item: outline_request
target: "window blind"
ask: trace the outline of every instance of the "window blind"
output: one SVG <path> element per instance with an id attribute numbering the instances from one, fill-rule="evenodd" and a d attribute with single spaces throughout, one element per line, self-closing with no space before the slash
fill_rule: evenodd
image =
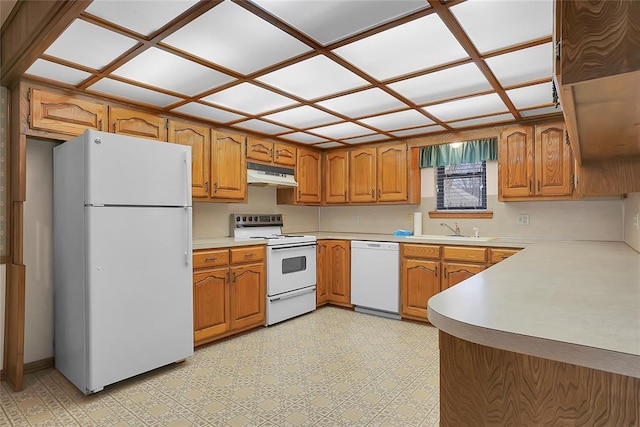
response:
<path id="1" fill-rule="evenodd" d="M 436 179 L 436 188 L 437 210 L 484 210 L 487 208 L 486 185 L 486 161 L 441 166 L 435 167 Z"/>

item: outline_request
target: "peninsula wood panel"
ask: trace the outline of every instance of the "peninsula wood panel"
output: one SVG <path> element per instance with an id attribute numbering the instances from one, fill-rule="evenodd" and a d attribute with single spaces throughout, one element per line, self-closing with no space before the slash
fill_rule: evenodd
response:
<path id="1" fill-rule="evenodd" d="M 440 358 L 440 426 L 446 426 L 507 425 L 520 426 L 635 426 L 640 424 L 640 379 L 606 372 L 480 345 L 457 338 L 440 331 L 439 336 Z"/>
<path id="2" fill-rule="evenodd" d="M 120 107 L 109 107 L 109 131 L 118 134 L 123 134 L 143 138 L 161 141 L 167 141 L 167 130 L 165 126 L 165 119 L 159 116 L 153 114 Z"/>

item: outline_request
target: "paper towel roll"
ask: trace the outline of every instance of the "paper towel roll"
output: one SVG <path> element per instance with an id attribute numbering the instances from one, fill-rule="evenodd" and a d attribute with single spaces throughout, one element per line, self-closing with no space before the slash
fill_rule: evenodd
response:
<path id="1" fill-rule="evenodd" d="M 416 235 L 422 235 L 422 213 L 420 212 L 415 212 L 413 215 L 414 224 L 413 229 L 413 234 Z"/>

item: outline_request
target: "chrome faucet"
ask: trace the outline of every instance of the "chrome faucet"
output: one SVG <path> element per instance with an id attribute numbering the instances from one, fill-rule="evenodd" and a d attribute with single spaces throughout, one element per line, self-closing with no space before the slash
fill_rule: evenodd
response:
<path id="1" fill-rule="evenodd" d="M 441 223 L 440 225 L 447 228 L 453 232 L 455 236 L 460 236 L 460 229 L 456 221 L 455 224 L 455 229 L 454 229 L 447 224 L 445 223 Z"/>

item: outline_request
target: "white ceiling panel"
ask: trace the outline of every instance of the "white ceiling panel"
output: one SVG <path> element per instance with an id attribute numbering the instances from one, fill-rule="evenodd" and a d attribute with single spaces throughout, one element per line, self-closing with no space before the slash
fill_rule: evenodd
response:
<path id="1" fill-rule="evenodd" d="M 252 119 L 243 122 L 237 123 L 236 126 L 246 129 L 252 130 L 263 133 L 270 134 L 275 134 L 287 132 L 291 132 L 291 129 L 278 125 L 256 119 Z"/>
<path id="2" fill-rule="evenodd" d="M 424 125 L 433 124 L 432 120 L 420 113 L 414 110 L 407 110 L 405 111 L 397 112 L 379 116 L 376 116 L 358 120 L 359 122 L 367 124 L 381 130 L 389 130 L 402 128 L 413 127 Z"/>
<path id="3" fill-rule="evenodd" d="M 423 0 L 378 0 L 371 2 L 359 0 L 324 1 L 294 0 L 252 0 L 259 6 L 319 42 L 325 45 L 402 16 L 412 12 L 430 6 Z"/>
<path id="4" fill-rule="evenodd" d="M 551 35 L 553 22 L 553 0 L 512 0 L 508 1 L 492 0 L 470 0 L 451 7 L 451 11 L 457 19 L 478 50 L 482 53 L 522 43 L 528 41 Z"/>
<path id="5" fill-rule="evenodd" d="M 197 94 L 231 81 L 233 77 L 175 55 L 157 48 L 150 48 L 114 71 L 112 74 L 149 85 L 190 96 Z"/>
<path id="6" fill-rule="evenodd" d="M 205 101 L 239 111 L 251 114 L 259 114 L 263 112 L 295 104 L 297 103 L 291 99 L 249 83 L 243 83 L 222 91 L 203 98 Z"/>
<path id="7" fill-rule="evenodd" d="M 552 90 L 552 86 L 551 82 L 530 86 L 520 88 L 507 91 L 507 94 L 516 108 L 525 108 L 553 103 Z"/>
<path id="8" fill-rule="evenodd" d="M 434 125 L 432 126 L 424 127 L 408 129 L 405 130 L 395 131 L 392 134 L 397 137 L 402 137 L 421 134 L 425 134 L 443 131 L 446 129 L 439 125 Z"/>
<path id="9" fill-rule="evenodd" d="M 283 135 L 280 137 L 293 141 L 306 144 L 312 144 L 322 142 L 328 139 L 324 138 L 302 132 L 297 132 L 289 134 Z"/>
<path id="10" fill-rule="evenodd" d="M 77 85 L 92 75 L 92 74 L 79 70 L 41 59 L 38 59 L 27 69 L 26 74 L 45 78 L 62 82 L 73 85 Z"/>
<path id="11" fill-rule="evenodd" d="M 372 135 L 367 135 L 355 138 L 349 138 L 344 140 L 345 143 L 352 144 L 356 144 L 374 142 L 382 140 L 389 139 L 387 136 L 380 134 L 370 134 Z"/>
<path id="12" fill-rule="evenodd" d="M 483 115 L 489 113 L 507 112 L 508 109 L 496 93 L 467 98 L 426 107 L 422 108 L 439 119 L 445 121 L 453 120 L 468 117 Z"/>
<path id="13" fill-rule="evenodd" d="M 136 41 L 132 39 L 82 20 L 76 19 L 45 52 L 45 54 L 88 67 L 100 70 L 127 51 L 136 45 Z"/>
<path id="14" fill-rule="evenodd" d="M 368 85 L 367 81 L 323 55 L 318 55 L 307 60 L 289 66 L 257 78 L 257 80 L 302 98 L 307 99 L 312 99 Z"/>
<path id="15" fill-rule="evenodd" d="M 314 145 L 314 147 L 322 148 L 324 149 L 340 147 L 344 147 L 344 145 L 336 142 L 329 142 L 325 143 Z"/>
<path id="16" fill-rule="evenodd" d="M 538 79 L 547 78 L 552 75 L 553 61 L 553 48 L 551 42 L 540 45 L 489 58 L 485 61 L 502 86 L 504 87 L 536 80 Z"/>
<path id="17" fill-rule="evenodd" d="M 454 61 L 468 56 L 466 52 L 436 14 L 432 14 L 371 36 L 337 49 L 334 52 L 375 78 L 382 80 Z"/>
<path id="18" fill-rule="evenodd" d="M 232 2 L 223 2 L 191 22 L 163 40 L 163 42 L 212 62 L 244 74 L 253 72 L 310 50 L 308 46 L 241 7 Z"/>
<path id="19" fill-rule="evenodd" d="M 482 73 L 475 64 L 471 63 L 454 67 L 388 85 L 394 90 L 417 104 L 421 104 L 487 90 L 491 89 L 491 86 Z"/>
<path id="20" fill-rule="evenodd" d="M 299 128 L 306 128 L 314 126 L 317 126 L 328 123 L 342 121 L 342 119 L 313 107 L 305 105 L 265 116 L 264 118 L 277 122 Z"/>
<path id="21" fill-rule="evenodd" d="M 342 123 L 309 129 L 309 132 L 331 138 L 344 138 L 363 135 L 372 133 L 372 130 L 351 122 Z"/>
<path id="22" fill-rule="evenodd" d="M 237 120 L 246 117 L 241 115 L 230 112 L 213 107 L 194 102 L 192 102 L 176 108 L 172 110 L 178 112 L 197 117 L 203 118 L 217 122 L 225 123 Z"/>
<path id="23" fill-rule="evenodd" d="M 556 114 L 562 112 L 561 106 L 556 107 L 554 106 L 547 107 L 537 108 L 526 110 L 519 111 L 522 117 L 531 117 L 548 114 Z"/>
<path id="24" fill-rule="evenodd" d="M 351 117 L 357 117 L 392 110 L 404 106 L 398 99 L 379 89 L 375 88 L 335 98 L 317 103 L 326 108 Z"/>
<path id="25" fill-rule="evenodd" d="M 509 113 L 504 113 L 506 114 L 495 115 L 466 120 L 455 122 L 449 123 L 450 126 L 454 128 L 459 128 L 477 126 L 490 123 L 497 123 L 502 122 L 513 121 L 514 117 Z"/>
<path id="26" fill-rule="evenodd" d="M 89 90 L 103 93 L 119 97 L 160 107 L 164 107 L 174 103 L 180 101 L 180 98 L 168 95 L 111 79 L 105 78 L 88 87 Z"/>
<path id="27" fill-rule="evenodd" d="M 148 0 L 124 1 L 102 0 L 93 0 L 86 11 L 96 16 L 143 35 L 150 35 L 161 28 L 173 19 L 178 16 L 197 3 L 197 0 Z"/>

